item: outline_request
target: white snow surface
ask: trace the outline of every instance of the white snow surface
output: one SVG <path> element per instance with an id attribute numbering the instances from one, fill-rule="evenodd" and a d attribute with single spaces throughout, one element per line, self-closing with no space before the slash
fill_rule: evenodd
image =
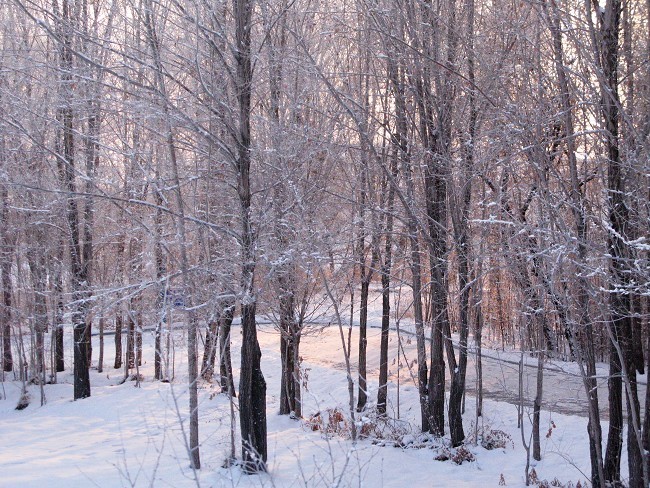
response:
<path id="1" fill-rule="evenodd" d="M 417 389 L 405 361 L 398 369 L 396 333 L 391 333 L 389 363 L 389 416 L 397 418 L 397 397 L 399 381 L 399 425 L 404 433 L 400 447 L 368 438 L 354 442 L 342 435 L 327 436 L 310 428 L 305 421 L 279 415 L 280 355 L 278 334 L 271 325 L 260 325 L 258 336 L 262 351 L 262 365 L 267 384 L 268 474 L 244 475 L 237 466 L 222 468 L 230 449 L 230 409 L 227 395 L 221 394 L 217 383 L 200 383 L 199 400 L 201 470 L 193 472 L 189 465 L 185 440 L 188 428 L 187 366 L 183 333 L 177 330 L 175 341 L 175 377 L 172 383 L 153 382 L 153 332 L 144 332 L 144 363 L 140 371 L 144 378 L 139 389 L 132 380 L 120 385 L 124 371 L 113 369 L 113 336 L 107 334 L 104 373 L 97 373 L 98 338 L 94 336 L 93 367 L 91 371 L 92 397 L 72 402 L 71 347 L 67 347 L 67 371 L 59 374 L 58 384 L 44 386 L 46 403 L 41 407 L 39 386 L 29 385 L 31 404 L 25 410 L 15 411 L 22 385 L 10 374 L 2 386 L 0 404 L 0 487 L 125 487 L 129 486 L 276 487 L 498 487 L 502 475 L 507 487 L 524 486 L 526 455 L 517 425 L 517 407 L 512 403 L 485 399 L 479 431 L 501 430 L 510 436 L 506 447 L 488 450 L 473 442 L 475 419 L 474 381 L 469 379 L 464 422 L 468 448 L 476 460 L 458 465 L 450 461 L 435 461 L 449 438 L 421 443 Z M 542 411 L 542 462 L 530 461 L 540 480 L 589 484 L 589 457 L 585 416 L 559 414 L 555 403 L 561 395 L 576 396 L 581 382 L 553 377 L 544 384 L 551 410 Z M 303 390 L 304 418 L 336 407 L 349 418 L 345 365 L 338 326 L 328 326 L 302 338 L 301 347 L 306 386 Z M 379 328 L 368 330 L 369 398 L 374 406 L 377 391 Z M 240 327 L 232 326 L 234 379 L 238 385 Z M 526 407 L 524 417 L 525 439 L 530 442 L 532 408 Z M 415 356 L 415 341 L 404 337 L 404 349 L 410 364 Z M 485 382 L 499 385 L 502 380 L 487 370 Z M 502 377 L 514 382 L 515 368 L 501 370 Z M 526 386 L 526 402 L 534 398 L 534 380 Z M 357 327 L 352 334 L 353 368 L 357 347 Z M 371 413 L 355 414 L 358 422 L 372 420 Z M 622 463 L 623 475 L 627 472 L 625 456 Z M 235 451 L 240 456 L 239 437 Z"/>

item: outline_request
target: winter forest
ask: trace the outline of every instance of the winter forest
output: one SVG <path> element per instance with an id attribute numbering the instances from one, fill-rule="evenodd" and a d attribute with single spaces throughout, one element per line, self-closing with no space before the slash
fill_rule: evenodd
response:
<path id="1" fill-rule="evenodd" d="M 650 1 L 630 0 L 107 0 L 0 0 L 0 325 L 2 356 L 0 403 L 0 484 L 7 486 L 476 486 L 649 487 L 650 477 L 650 391 L 646 388 L 650 351 Z"/>

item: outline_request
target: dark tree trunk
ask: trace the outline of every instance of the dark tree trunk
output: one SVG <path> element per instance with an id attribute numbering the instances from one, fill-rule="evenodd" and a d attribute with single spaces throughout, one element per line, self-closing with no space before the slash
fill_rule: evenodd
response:
<path id="1" fill-rule="evenodd" d="M 162 361 L 162 345 L 161 343 L 163 322 L 164 318 L 161 318 L 156 324 L 154 334 L 154 376 L 155 380 L 163 380 Z"/>
<path id="2" fill-rule="evenodd" d="M 104 332 L 105 320 L 103 316 L 99 320 L 99 354 L 97 368 L 97 373 L 103 373 L 104 351 Z"/>
<path id="3" fill-rule="evenodd" d="M 39 253 L 38 249 L 29 259 L 34 281 L 34 316 L 35 350 L 32 380 L 40 384 L 44 382 L 45 364 L 45 357 L 44 340 L 48 317 L 47 312 L 45 273 L 45 265 L 43 257 L 34 254 Z M 44 242 L 44 237 L 41 232 L 37 232 L 38 237 L 34 240 L 37 242 Z"/>
<path id="4" fill-rule="evenodd" d="M 643 416 L 643 447 L 644 451 L 650 453 L 650 389 L 646 385 L 645 398 L 645 412 Z M 648 322 L 648 316 L 650 305 L 648 296 L 642 297 L 642 312 L 644 319 L 643 330 L 645 330 L 647 335 L 646 342 L 646 361 L 645 370 L 650 372 L 650 328 Z M 650 471 L 650 456 L 646 456 L 646 471 Z"/>
<path id="5" fill-rule="evenodd" d="M 122 348 L 122 338 L 123 318 L 121 310 L 118 309 L 116 312 L 115 321 L 115 334 L 114 336 L 115 352 L 114 369 L 122 369 L 122 359 L 123 355 Z"/>
<path id="6" fill-rule="evenodd" d="M 257 340 L 255 318 L 255 304 L 242 305 L 242 344 L 239 395 L 240 425 L 242 440 L 242 464 L 244 471 L 253 473 L 266 470 L 267 450 L 266 406 L 265 398 L 266 392 L 266 383 L 261 370 L 261 351 Z"/>
<path id="7" fill-rule="evenodd" d="M 242 292 L 242 341 L 239 396 L 240 424 L 242 443 L 242 463 L 244 471 L 252 473 L 266 470 L 267 451 L 266 412 L 266 385 L 261 369 L 261 353 L 257 337 L 255 317 L 256 301 L 254 285 L 255 255 L 255 234 L 252 227 L 251 216 L 251 190 L 250 186 L 251 146 L 251 103 L 252 83 L 251 36 L 253 5 L 252 0 L 234 0 L 233 11 L 235 22 L 235 33 L 236 93 L 238 104 L 238 122 L 236 167 L 237 165 L 237 189 L 239 197 L 242 227 L 241 244 L 242 272 L 241 278 Z"/>
<path id="8" fill-rule="evenodd" d="M 629 488 L 645 488 L 643 476 L 644 464 L 645 460 L 640 449 L 636 433 L 636 427 L 633 421 L 633 411 L 637 419 L 641 419 L 635 368 L 631 361 L 629 367 L 633 371 L 629 376 L 629 380 L 630 390 L 626 396 L 627 426 L 628 431 L 626 440 L 628 456 L 629 480 Z"/>
<path id="9" fill-rule="evenodd" d="M 294 369 L 292 378 L 294 383 L 293 390 L 294 397 L 293 410 L 296 418 L 302 418 L 302 406 L 301 383 L 302 381 L 300 369 L 300 345 L 301 335 L 299 330 L 296 330 L 293 336 L 293 365 Z"/>
<path id="10" fill-rule="evenodd" d="M 157 380 L 163 380 L 162 355 L 162 349 L 161 340 L 163 325 L 166 321 L 165 296 L 167 289 L 164 282 L 164 278 L 166 273 L 166 269 L 163 252 L 163 217 L 162 213 L 163 203 L 163 198 L 160 180 L 161 172 L 160 167 L 162 164 L 160 157 L 157 162 L 156 173 L 156 185 L 154 193 L 154 198 L 156 206 L 155 221 L 155 232 L 154 255 L 156 270 L 156 275 L 159 291 L 158 302 L 159 314 L 159 318 L 156 323 L 154 335 L 154 378 Z"/>
<path id="11" fill-rule="evenodd" d="M 85 332 L 86 336 L 85 338 L 87 346 L 86 348 L 87 358 L 87 364 L 89 368 L 92 363 L 92 320 L 87 316 L 90 314 L 87 314 L 86 321 L 86 325 Z M 87 300 L 90 300 L 91 298 L 90 294 L 87 295 Z M 88 311 L 89 304 L 86 309 Z"/>
<path id="12" fill-rule="evenodd" d="M 460 338 L 458 363 L 450 361 L 453 357 L 453 349 L 451 349 L 452 357 L 448 358 L 451 375 L 451 380 L 449 404 L 449 421 L 452 446 L 456 447 L 462 444 L 465 438 L 462 419 L 462 401 L 465 390 L 467 363 L 467 351 L 469 327 L 469 275 L 468 256 L 467 222 L 469 207 L 469 192 L 470 185 L 467 181 L 466 186 L 468 194 L 464 196 L 467 200 L 462 211 L 465 215 L 460 216 L 458 224 L 461 236 L 457 236 L 458 248 L 458 277 L 460 292 L 459 317 Z M 444 401 L 444 383 L 443 386 L 442 384 Z"/>
<path id="13" fill-rule="evenodd" d="M 3 371 L 8 372 L 13 371 L 13 357 L 11 347 L 11 317 L 12 297 L 11 268 L 13 256 L 13 247 L 10 241 L 8 224 L 9 210 L 8 192 L 6 185 L 0 186 L 0 203 L 2 206 L 2 212 L 0 215 L 0 239 L 1 237 L 0 248 L 0 269 L 2 284 L 2 307 L 0 311 L 0 333 L 2 334 L 3 360 Z"/>
<path id="14" fill-rule="evenodd" d="M 296 405 L 296 383 L 294 377 L 296 369 L 295 360 L 297 356 L 295 351 L 296 343 L 296 338 L 295 301 L 292 278 L 283 274 L 289 270 L 282 270 L 279 277 L 278 275 L 280 296 L 280 319 L 281 341 L 281 360 L 282 364 L 280 402 L 280 414 L 285 415 L 293 412 L 295 415 Z"/>
<path id="15" fill-rule="evenodd" d="M 218 338 L 219 316 L 216 317 L 212 316 L 208 322 L 206 330 L 204 349 L 202 360 L 201 373 L 202 378 L 207 381 L 212 381 L 216 359 L 216 353 L 218 345 Z"/>
<path id="16" fill-rule="evenodd" d="M 483 400 L 483 381 L 482 358 L 482 343 L 483 321 L 483 315 L 481 301 L 479 298 L 476 305 L 476 327 L 474 336 L 476 351 L 476 374 L 477 378 L 476 393 L 476 414 L 477 418 L 482 416 Z"/>
<path id="17" fill-rule="evenodd" d="M 131 301 L 130 305 L 130 309 L 127 314 L 127 330 L 126 353 L 126 360 L 128 370 L 135 368 L 135 344 L 136 340 L 135 335 L 135 327 L 134 312 L 132 308 L 133 304 Z"/>
<path id="18" fill-rule="evenodd" d="M 387 406 L 388 374 L 388 354 L 390 322 L 390 271 L 386 271 L 389 265 L 385 264 L 382 268 L 381 276 L 382 284 L 382 318 L 381 329 L 380 354 L 379 387 L 377 401 L 377 412 L 381 415 L 386 414 Z"/>
<path id="19" fill-rule="evenodd" d="M 426 347 L 422 303 L 422 271 L 417 218 L 413 212 L 415 201 L 415 186 L 410 155 L 408 148 L 406 103 L 404 91 L 403 75 L 398 67 L 396 60 L 389 59 L 389 77 L 395 93 L 396 117 L 396 123 L 397 129 L 392 141 L 398 153 L 406 188 L 406 210 L 409 214 L 407 225 L 410 253 L 409 265 L 411 270 L 413 305 L 416 332 L 417 354 L 417 376 L 422 432 L 429 431 L 428 378 Z"/>
<path id="20" fill-rule="evenodd" d="M 608 160 L 607 180 L 609 220 L 612 231 L 607 238 L 610 258 L 610 304 L 612 340 L 616 341 L 610 353 L 610 373 L 619 377 L 610 377 L 610 427 L 605 464 L 605 476 L 608 481 L 618 481 L 620 477 L 620 460 L 623 429 L 621 359 L 624 363 L 629 387 L 626 397 L 628 408 L 628 459 L 630 486 L 643 486 L 645 477 L 637 430 L 633 422 L 639 418 L 639 407 L 636 392 L 636 369 L 631 318 L 631 303 L 628 291 L 631 278 L 627 261 L 631 256 L 626 241 L 629 237 L 629 211 L 626 200 L 623 164 L 621 160 L 619 144 L 619 120 L 618 73 L 619 66 L 618 47 L 622 5 L 620 0 L 607 1 L 605 10 L 598 13 L 600 28 L 599 34 L 602 69 L 602 100 L 601 107 L 606 133 L 606 145 Z"/>
<path id="21" fill-rule="evenodd" d="M 533 406 L 533 420 L 532 433 L 533 437 L 532 441 L 533 455 L 533 460 L 541 461 L 540 425 L 540 417 L 542 404 L 543 386 L 543 376 L 544 372 L 543 368 L 544 358 L 544 353 L 541 349 L 541 344 L 539 344 L 536 389 L 536 394 Z M 542 342 L 541 337 L 538 342 Z"/>
<path id="22" fill-rule="evenodd" d="M 360 301 L 359 318 L 360 322 L 359 327 L 359 346 L 358 369 L 359 373 L 358 380 L 358 390 L 357 411 L 360 412 L 365 409 L 367 401 L 367 326 L 368 306 L 369 284 L 369 276 L 364 276 L 361 285 Z M 372 274 L 372 270 L 367 270 L 363 273 Z"/>
<path id="23" fill-rule="evenodd" d="M 11 327 L 12 287 L 10 274 L 11 262 L 11 253 L 7 248 L 9 247 L 5 238 L 2 244 L 4 247 L 2 255 L 1 271 L 2 277 L 2 284 L 3 288 L 2 295 L 3 301 L 1 314 L 0 316 L 2 320 L 1 326 L 2 330 L 3 358 L 3 371 L 8 372 L 13 371 L 13 357 L 11 347 Z M 6 207 L 6 202 L 2 207 Z"/>
<path id="24" fill-rule="evenodd" d="M 55 343 L 55 366 L 57 372 L 63 372 L 65 369 L 64 356 L 64 308 L 61 269 L 58 269 L 55 282 L 56 305 L 54 331 L 55 333 L 54 345 Z M 57 266 L 63 266 L 60 262 Z"/>
<path id="25" fill-rule="evenodd" d="M 73 66 L 73 38 L 75 14 L 69 0 L 63 0 L 60 19 L 60 23 L 57 27 L 62 41 L 60 45 L 60 62 L 61 68 L 60 88 L 61 104 L 57 116 L 62 126 L 62 153 L 57 160 L 60 181 L 67 195 L 66 204 L 66 218 L 68 227 L 73 310 L 72 317 L 74 352 L 74 400 L 89 397 L 91 393 L 88 368 L 89 346 L 86 317 L 88 307 L 87 278 L 82 260 L 82 250 L 80 242 L 80 232 L 75 179 L 75 117 L 72 101 L 75 96 L 73 91 L 74 83 L 72 78 Z M 54 5 L 54 10 L 58 13 L 58 6 Z"/>
<path id="26" fill-rule="evenodd" d="M 219 319 L 219 330 L 218 334 L 220 359 L 220 385 L 223 392 L 236 396 L 235 392 L 231 356 L 231 326 L 234 316 L 234 303 L 230 303 L 223 310 Z"/>
<path id="27" fill-rule="evenodd" d="M 138 310 L 136 314 L 136 330 L 135 335 L 136 357 L 136 362 L 137 366 L 142 366 L 143 342 L 143 317 L 141 303 L 139 298 L 138 303 Z"/>
<path id="28" fill-rule="evenodd" d="M 387 406 L 388 374 L 388 356 L 389 340 L 390 318 L 390 276 L 392 268 L 392 247 L 393 217 L 395 193 L 395 186 L 389 183 L 389 190 L 386 215 L 384 257 L 381 272 L 382 294 L 382 318 L 381 329 L 379 385 L 377 403 L 377 410 L 380 415 L 386 414 Z M 391 162 L 391 177 L 396 180 L 398 173 L 398 158 L 394 157 Z"/>

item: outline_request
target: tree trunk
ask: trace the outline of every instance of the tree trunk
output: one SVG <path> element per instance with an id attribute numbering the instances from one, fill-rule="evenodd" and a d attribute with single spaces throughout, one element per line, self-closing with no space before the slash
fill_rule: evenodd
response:
<path id="1" fill-rule="evenodd" d="M 8 215 L 9 209 L 8 194 L 5 184 L 0 187 L 0 198 L 2 206 L 2 214 L 0 214 L 0 235 L 1 241 L 0 269 L 2 284 L 2 307 L 0 311 L 0 331 L 2 334 L 3 360 L 3 372 L 9 372 L 13 370 L 13 358 L 11 346 L 11 321 L 12 293 L 11 270 L 13 251 L 13 247 L 9 241 L 8 230 Z"/>
<path id="2" fill-rule="evenodd" d="M 130 370 L 135 368 L 135 344 L 136 340 L 135 335 L 135 323 L 133 307 L 133 300 L 130 300 L 129 305 L 129 310 L 127 314 L 127 329 L 126 352 L 126 360 L 127 368 Z"/>
<path id="3" fill-rule="evenodd" d="M 65 370 L 64 337 L 64 308 L 61 276 L 57 276 L 56 281 L 56 307 L 54 328 L 55 332 L 55 364 L 57 372 L 62 372 Z"/>
<path id="4" fill-rule="evenodd" d="M 122 358 L 123 354 L 122 349 L 122 338 L 123 318 L 121 310 L 119 308 L 116 312 L 115 319 L 115 333 L 114 338 L 115 350 L 114 369 L 122 369 Z"/>
<path id="5" fill-rule="evenodd" d="M 205 338 L 203 358 L 202 357 L 201 376 L 205 381 L 211 381 L 213 377 L 216 358 L 216 350 L 218 346 L 218 326 L 220 318 L 218 314 L 217 317 L 212 316 L 208 321 Z"/>
<path id="6" fill-rule="evenodd" d="M 369 281 L 368 277 L 364 277 L 361 284 L 359 319 L 359 340 L 358 373 L 358 385 L 357 412 L 364 411 L 367 401 L 367 325 L 368 307 Z M 361 272 L 370 275 L 372 270 L 366 270 Z"/>
<path id="7" fill-rule="evenodd" d="M 234 315 L 234 303 L 228 303 L 221 313 L 219 320 L 219 330 L 218 334 L 220 358 L 220 381 L 221 391 L 236 396 L 235 392 L 231 356 L 231 340 L 230 336 L 231 326 Z"/>
<path id="8" fill-rule="evenodd" d="M 577 356 L 578 362 L 586 362 L 586 371 L 582 367 L 584 387 L 589 401 L 589 418 L 587 430 L 589 435 L 592 487 L 603 487 L 605 483 L 602 450 L 602 435 L 596 378 L 595 359 L 592 322 L 589 313 L 586 278 L 578 277 L 576 299 L 578 306 L 578 322 L 580 329 L 584 330 L 584 347 L 575 339 L 576 333 L 567 322 L 564 326 L 567 333 L 572 356 Z M 556 2 L 550 2 L 552 9 L 547 13 L 550 29 L 553 39 L 555 65 L 561 97 L 565 136 L 571 181 L 571 199 L 575 222 L 579 263 L 583 266 L 586 262 L 587 220 L 585 215 L 584 190 L 579 181 L 574 138 L 574 126 L 567 70 L 564 61 L 564 52 L 559 8 Z M 549 2 L 544 2 L 543 7 L 547 10 Z"/>
<path id="9" fill-rule="evenodd" d="M 294 312 L 294 293 L 292 283 L 292 278 L 283 273 L 289 270 L 281 270 L 278 277 L 279 285 L 281 345 L 282 370 L 281 375 L 280 410 L 280 414 L 285 415 L 293 412 L 295 415 L 296 397 L 294 375 L 296 366 L 294 362 L 296 355 L 294 350 L 295 346 L 296 326 Z"/>
<path id="10" fill-rule="evenodd" d="M 32 255 L 29 260 L 34 282 L 34 321 L 35 343 L 35 356 L 32 380 L 39 384 L 44 384 L 45 366 L 45 343 L 44 339 L 48 321 L 46 294 L 45 271 L 45 264 L 44 259 L 40 256 Z M 41 239 L 36 238 L 36 242 L 43 242 L 44 235 L 37 231 Z M 38 249 L 35 253 L 39 253 Z"/>
<path id="11" fill-rule="evenodd" d="M 266 413 L 266 385 L 261 369 L 261 353 L 257 337 L 255 316 L 256 302 L 254 283 L 254 273 L 256 261 L 255 250 L 255 237 L 251 220 L 251 190 L 250 186 L 251 144 L 251 100 L 252 86 L 251 37 L 253 2 L 249 0 L 234 0 L 235 38 L 236 43 L 234 51 L 236 66 L 236 91 L 239 118 L 238 127 L 236 164 L 237 168 L 237 187 L 240 205 L 240 216 L 242 225 L 241 246 L 242 268 L 241 280 L 242 290 L 242 340 L 239 397 L 240 421 L 242 444 L 242 465 L 245 472 L 253 473 L 266 470 L 267 450 Z"/>
<path id="12" fill-rule="evenodd" d="M 532 433 L 533 437 L 532 441 L 533 457 L 536 461 L 541 461 L 540 429 L 540 419 L 543 391 L 543 383 L 544 371 L 543 367 L 544 363 L 544 352 L 542 349 L 542 340 L 541 336 L 538 340 L 538 359 L 536 385 L 536 394 L 533 407 L 533 420 Z M 539 336 L 543 331 L 538 331 Z"/>
<path id="13" fill-rule="evenodd" d="M 253 473 L 266 470 L 267 451 L 266 406 L 265 398 L 266 390 L 266 384 L 261 369 L 261 351 L 257 340 L 255 318 L 255 302 L 242 305 L 242 343 L 239 393 L 240 425 L 242 440 L 242 466 L 245 472 Z"/>
<path id="14" fill-rule="evenodd" d="M 388 354 L 390 323 L 390 271 L 387 271 L 389 265 L 384 264 L 381 271 L 382 289 L 382 318 L 381 327 L 380 358 L 379 384 L 377 400 L 377 413 L 381 415 L 386 415 L 387 405 L 388 375 Z"/>
<path id="15" fill-rule="evenodd" d="M 293 335 L 293 355 L 294 353 L 293 364 L 294 369 L 292 378 L 294 383 L 293 390 L 294 397 L 293 406 L 294 414 L 296 418 L 302 418 L 302 397 L 301 392 L 302 380 L 300 368 L 300 339 L 301 341 L 300 327 L 299 326 Z"/>
<path id="16" fill-rule="evenodd" d="M 418 368 L 417 377 L 421 419 L 421 427 L 423 432 L 429 431 L 428 378 L 426 347 L 422 303 L 422 271 L 418 233 L 418 225 L 414 214 L 410 211 L 407 223 L 408 236 L 410 247 L 410 260 L 409 265 L 411 269 L 412 283 L 413 307 L 416 333 L 417 363 Z M 389 59 L 389 77 L 395 91 L 395 97 L 397 129 L 392 141 L 398 152 L 406 188 L 406 203 L 413 210 L 415 203 L 415 185 L 408 148 L 406 102 L 404 96 L 403 78 L 395 60 Z"/>
<path id="17" fill-rule="evenodd" d="M 382 298 L 382 317 L 381 330 L 379 383 L 377 403 L 377 410 L 380 415 L 386 414 L 387 404 L 388 376 L 388 357 L 389 341 L 390 319 L 390 298 L 391 294 L 390 287 L 390 276 L 392 268 L 393 213 L 394 209 L 395 190 L 395 186 L 389 183 L 389 191 L 387 205 L 385 232 L 385 240 L 383 264 L 381 268 Z M 395 154 L 391 161 L 391 172 L 393 179 L 397 179 L 398 169 L 398 153 L 396 149 Z"/>
<path id="18" fill-rule="evenodd" d="M 104 351 L 104 332 L 105 320 L 102 314 L 99 320 L 99 354 L 97 368 L 97 373 L 103 373 Z"/>
<path id="19" fill-rule="evenodd" d="M 91 393 L 88 368 L 89 346 L 86 317 L 88 307 L 87 280 L 81 254 L 79 218 L 78 214 L 75 177 L 75 115 L 73 105 L 74 98 L 73 61 L 73 39 L 75 16 L 70 0 L 63 0 L 60 21 L 57 27 L 61 38 L 60 51 L 60 61 L 61 69 L 60 88 L 61 106 L 58 110 L 57 116 L 62 125 L 62 152 L 57 159 L 59 177 L 64 190 L 67 194 L 66 203 L 66 217 L 68 230 L 71 273 L 72 303 L 72 316 L 74 351 L 74 400 L 89 397 Z M 53 8 L 58 11 L 56 4 Z"/>
<path id="20" fill-rule="evenodd" d="M 613 344 L 610 353 L 610 376 L 609 380 L 610 422 L 605 465 L 605 478 L 613 483 L 620 479 L 620 459 L 622 447 L 623 418 L 622 411 L 622 381 L 623 361 L 625 366 L 626 382 L 629 386 L 626 397 L 628 408 L 628 455 L 630 486 L 643 486 L 645 476 L 634 419 L 638 419 L 639 405 L 635 392 L 636 368 L 633 359 L 633 340 L 631 328 L 631 305 L 628 291 L 631 277 L 628 268 L 629 250 L 625 240 L 629 238 L 629 211 L 625 198 L 624 167 L 621 161 L 619 143 L 619 119 L 618 72 L 619 66 L 618 43 L 621 20 L 621 0 L 612 0 L 607 2 L 605 9 L 598 12 L 599 25 L 598 42 L 594 45 L 602 69 L 601 86 L 601 107 L 606 135 L 605 144 L 608 158 L 607 179 L 609 221 L 612 231 L 608 236 L 608 252 L 611 257 L 610 270 L 610 305 L 611 321 L 609 325 Z M 591 11 L 588 11 L 592 34 L 595 30 L 591 25 Z M 620 346 L 620 355 L 616 346 Z"/>

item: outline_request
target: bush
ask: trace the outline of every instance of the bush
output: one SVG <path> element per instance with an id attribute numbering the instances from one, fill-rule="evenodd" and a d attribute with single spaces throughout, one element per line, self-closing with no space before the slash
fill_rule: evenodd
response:
<path id="1" fill-rule="evenodd" d="M 492 429 L 488 424 L 480 427 L 477 433 L 477 437 L 475 437 L 473 428 L 470 428 L 470 433 L 467 437 L 467 443 L 480 444 L 485 450 L 504 449 L 510 446 L 514 449 L 514 443 L 511 436 L 507 433 L 498 429 Z"/>
<path id="2" fill-rule="evenodd" d="M 323 418 L 325 417 L 320 411 L 312 415 L 305 421 L 305 425 L 313 431 L 319 431 L 328 436 L 337 435 L 347 438 L 351 438 L 351 429 L 349 424 L 341 410 L 337 408 L 325 410 L 326 416 L 326 420 Z"/>
<path id="3" fill-rule="evenodd" d="M 466 462 L 472 462 L 476 459 L 473 453 L 465 446 L 460 446 L 456 449 L 444 447 L 440 452 L 434 459 L 438 461 L 445 461 L 450 460 L 456 464 L 460 465 Z"/>

